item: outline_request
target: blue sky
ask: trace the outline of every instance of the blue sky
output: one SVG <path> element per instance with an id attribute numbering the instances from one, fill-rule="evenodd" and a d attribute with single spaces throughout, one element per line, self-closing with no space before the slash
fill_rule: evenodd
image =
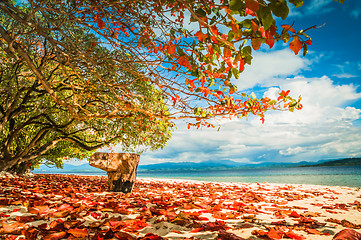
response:
<path id="1" fill-rule="evenodd" d="M 153 152 L 142 153 L 141 164 L 148 164 L 164 162 L 179 162 L 188 161 L 197 162 L 211 160 L 230 160 L 246 163 L 316 161 L 323 159 L 333 159 L 351 157 L 361 157 L 361 48 L 359 42 L 361 38 L 361 1 L 355 0 L 346 0 L 343 5 L 332 0 L 305 0 L 303 8 L 291 8 L 289 17 L 283 24 L 291 24 L 295 22 L 295 29 L 303 29 L 315 25 L 325 25 L 321 28 L 311 30 L 307 33 L 312 37 L 313 43 L 310 47 L 310 53 L 304 58 L 300 56 L 295 56 L 288 46 L 279 43 L 271 50 L 265 48 L 255 54 L 253 62 L 236 82 L 239 90 L 250 92 L 254 92 L 259 96 L 276 96 L 279 89 L 291 89 L 291 95 L 295 97 L 302 96 L 304 109 L 293 113 L 287 112 L 267 112 L 266 121 L 263 125 L 257 118 L 227 120 L 217 121 L 221 126 L 221 130 L 214 129 L 188 130 L 183 122 L 179 122 L 172 138 L 164 149 Z"/>
<path id="2" fill-rule="evenodd" d="M 291 7 L 289 17 L 281 24 L 291 24 L 295 21 L 295 29 L 303 29 L 316 25 L 320 26 L 326 24 L 321 28 L 311 30 L 307 33 L 312 37 L 313 43 L 309 48 L 309 54 L 305 57 L 294 55 L 287 45 L 280 42 L 272 49 L 265 47 L 255 53 L 252 65 L 247 67 L 238 80 L 234 80 L 240 90 L 248 93 L 255 92 L 258 97 L 266 96 L 276 98 L 280 89 L 291 90 L 291 95 L 296 98 L 302 96 L 303 110 L 295 112 L 267 112 L 264 125 L 258 118 L 223 120 L 214 122 L 222 127 L 219 129 L 187 129 L 185 122 L 178 122 L 172 138 L 164 149 L 152 152 L 142 153 L 140 164 L 151 164 L 165 162 L 198 162 L 210 160 L 230 160 L 245 163 L 316 161 L 326 159 L 334 159 L 352 157 L 361 157 L 361 49 L 360 45 L 361 33 L 361 0 L 347 0 L 342 4 L 329 0 L 304 0 L 304 6 L 297 9 Z M 121 152 L 120 148 L 114 147 L 115 152 Z"/>

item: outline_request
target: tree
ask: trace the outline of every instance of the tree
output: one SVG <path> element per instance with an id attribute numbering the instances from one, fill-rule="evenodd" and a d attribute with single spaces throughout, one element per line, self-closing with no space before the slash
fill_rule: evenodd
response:
<path id="1" fill-rule="evenodd" d="M 251 63 L 253 50 L 258 50 L 263 45 L 268 45 L 271 49 L 277 41 L 287 42 L 296 55 L 303 49 L 303 55 L 307 54 L 308 47 L 312 42 L 306 32 L 316 26 L 296 31 L 294 25 L 278 24 L 287 18 L 289 10 L 288 3 L 300 8 L 303 4 L 302 0 L 137 0 L 130 1 L 82 0 L 31 0 L 18 2 L 5 0 L 0 3 L 1 16 L 6 20 L 0 27 L 1 47 L 9 57 L 25 66 L 45 95 L 53 111 L 58 110 L 68 118 L 84 126 L 92 122 L 111 128 L 113 123 L 118 121 L 122 122 L 130 116 L 137 116 L 141 128 L 146 126 L 148 120 L 156 124 L 161 122 L 169 127 L 174 119 L 189 119 L 188 127 L 213 126 L 208 120 L 219 117 L 244 117 L 250 114 L 258 115 L 264 122 L 264 113 L 269 110 L 288 110 L 301 109 L 300 99 L 294 99 L 289 96 L 289 91 L 280 91 L 278 99 L 258 98 L 253 94 L 240 93 L 232 82 L 232 78 L 239 78 L 246 65 Z M 133 90 L 134 85 L 118 81 L 124 76 L 137 81 L 137 85 L 150 90 L 146 93 Z M 48 57 L 39 54 L 34 57 L 34 47 L 41 42 L 43 46 L 35 52 L 52 50 Z M 58 78 L 49 78 L 52 72 L 40 64 L 42 59 L 54 68 Z M 143 103 L 154 104 L 162 108 L 144 107 Z M 71 142 L 81 148 L 89 150 L 95 148 L 85 148 L 73 140 Z M 4 126 L 10 126 L 10 120 L 6 119 Z M 196 24 L 189 27 L 188 22 Z M 168 112 L 163 105 L 169 106 Z M 8 20 L 12 24 L 5 25 Z"/>
<path id="2" fill-rule="evenodd" d="M 125 150 L 134 151 L 141 146 L 156 149 L 163 146 L 170 136 L 170 122 L 166 119 L 158 119 L 145 116 L 141 111 L 133 112 L 126 110 L 111 113 L 118 118 L 100 118 L 76 119 L 62 106 L 54 101 L 24 59 L 2 47 L 1 56 L 1 62 L 0 89 L 1 93 L 0 118 L 0 147 L 0 170 L 9 170 L 21 173 L 30 167 L 44 161 L 61 167 L 63 157 L 80 158 L 89 157 L 93 151 L 106 145 L 120 143 Z M 56 57 L 56 50 L 44 37 L 31 33 L 31 29 L 23 29 L 26 34 L 17 39 L 17 43 L 27 55 L 35 67 L 39 70 L 51 87 L 54 95 L 67 100 L 77 94 L 77 114 L 81 115 L 88 111 L 94 111 L 105 114 L 110 111 L 109 106 L 119 104 L 117 96 L 113 91 L 123 91 L 121 86 L 126 85 L 126 90 L 133 94 L 129 99 L 125 93 L 122 100 L 137 105 L 140 110 L 167 113 L 167 108 L 162 102 L 161 92 L 148 82 L 142 81 L 136 76 L 105 64 L 99 66 L 98 72 L 108 84 L 118 85 L 117 90 L 114 86 L 110 89 L 105 85 L 93 85 L 94 77 L 87 72 L 82 72 L 84 62 L 72 58 L 70 65 L 78 67 L 79 71 L 75 72 L 63 62 L 59 63 Z M 67 25 L 79 42 L 76 48 L 91 52 L 99 57 L 99 61 L 103 58 L 110 58 L 117 54 L 101 46 L 89 48 L 97 38 L 83 28 Z M 7 29 L 13 29 L 17 21 L 6 21 L 3 14 L 1 21 L 3 27 L 6 24 Z M 133 69 L 142 69 L 141 64 L 133 63 Z M 62 37 L 51 34 L 54 40 Z M 67 44 L 65 39 L 62 44 Z"/>

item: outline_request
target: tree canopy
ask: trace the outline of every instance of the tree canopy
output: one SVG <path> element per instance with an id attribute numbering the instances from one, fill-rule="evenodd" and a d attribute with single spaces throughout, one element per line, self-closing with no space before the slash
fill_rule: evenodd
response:
<path id="1" fill-rule="evenodd" d="M 188 127 L 214 126 L 207 120 L 218 117 L 244 117 L 250 114 L 258 115 L 264 122 L 264 113 L 269 110 L 288 110 L 301 109 L 300 98 L 294 99 L 289 96 L 290 91 L 281 90 L 278 99 L 258 98 L 253 94 L 240 93 L 232 80 L 240 77 L 247 64 L 251 64 L 253 51 L 259 50 L 263 44 L 272 48 L 276 42 L 281 41 L 289 44 L 289 48 L 297 55 L 302 50 L 303 55 L 307 55 L 308 47 L 312 42 L 307 32 L 315 26 L 302 30 L 296 30 L 296 24 L 281 24 L 288 16 L 290 4 L 301 8 L 303 0 L 136 0 L 129 1 L 89 0 L 37 0 L 19 1 L 5 0 L 0 3 L 0 38 L 2 77 L 1 83 L 2 99 L 1 117 L 2 147 L 0 161 L 6 161 L 16 155 L 18 159 L 25 159 L 27 155 L 20 150 L 28 146 L 33 158 L 45 157 L 47 153 L 55 156 L 81 153 L 112 143 L 121 143 L 126 147 L 133 148 L 140 144 L 150 145 L 155 148 L 162 146 L 169 137 L 169 132 L 175 119 L 188 119 Z"/>
<path id="2" fill-rule="evenodd" d="M 18 171 L 25 169 L 44 160 L 49 163 L 61 166 L 63 157 L 78 158 L 85 158 L 98 148 L 111 144 L 121 144 L 124 150 L 128 151 L 141 150 L 145 148 L 156 149 L 163 146 L 170 136 L 171 125 L 167 119 L 159 119 L 145 114 L 141 111 L 151 111 L 158 114 L 164 113 L 168 111 L 161 94 L 151 83 L 140 80 L 137 76 L 105 63 L 107 58 L 113 58 L 117 53 L 102 46 L 93 47 L 92 43 L 98 39 L 84 27 L 67 24 L 67 28 L 78 42 L 76 49 L 80 51 L 85 51 L 98 57 L 97 74 L 101 74 L 102 79 L 107 84 L 100 85 L 96 83 L 96 77 L 88 71 L 84 71 L 86 62 L 79 58 L 73 58 L 67 63 L 58 61 L 56 48 L 44 37 L 23 26 L 20 30 L 24 33 L 16 39 L 16 47 L 20 47 L 26 59 L 22 55 L 3 47 L 1 53 L 1 67 L 0 86 L 1 96 L 0 115 L 1 119 L 0 130 L 1 134 L 0 141 L 0 170 L 8 169 Z M 98 112 L 104 116 L 89 118 L 75 118 L 66 108 L 52 99 L 51 94 L 55 95 L 64 102 L 73 99 L 67 103 L 77 107 L 76 114 L 82 116 L 91 111 Z M 10 36 L 15 33 L 18 22 L 2 16 L 1 20 L 4 36 Z M 123 90 L 121 103 L 137 105 L 139 111 L 132 111 L 125 109 L 113 110 L 114 105 L 119 105 L 119 95 Z M 36 72 L 41 73 L 53 93 L 49 94 L 37 76 Z M 51 36 L 54 41 L 60 41 L 64 44 L 71 44 L 55 32 L 51 32 Z M 144 68 L 140 63 L 129 63 L 134 70 Z M 31 8 L 21 8 L 25 12 L 29 12 Z M 108 88 L 108 84 L 112 84 L 112 88 Z M 109 113 L 116 117 L 108 117 Z"/>

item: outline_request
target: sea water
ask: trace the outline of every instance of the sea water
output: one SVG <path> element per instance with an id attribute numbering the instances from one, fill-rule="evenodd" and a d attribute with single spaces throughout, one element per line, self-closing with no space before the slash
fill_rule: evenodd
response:
<path id="1" fill-rule="evenodd" d="M 266 182 L 273 183 L 296 184 L 304 184 L 321 185 L 338 186 L 361 187 L 361 166 L 344 166 L 340 167 L 309 167 L 287 168 L 252 169 L 226 170 L 204 171 L 200 171 L 158 172 L 142 172 L 138 173 L 139 178 L 140 177 L 178 179 L 182 179 L 219 182 Z"/>
<path id="2" fill-rule="evenodd" d="M 264 182 L 290 184 L 306 184 L 317 185 L 340 186 L 357 187 L 361 188 L 361 166 L 341 166 L 339 167 L 304 167 L 290 168 L 246 169 L 239 169 L 204 171 L 162 171 L 142 172 L 138 172 L 137 176 L 143 178 L 179 179 L 190 180 L 194 180 L 214 182 L 256 182 L 260 183 Z M 97 172 L 91 173 L 81 173 L 67 173 L 65 174 L 88 175 L 106 175 L 106 172 L 101 173 Z M 63 173 L 60 171 L 55 171 L 53 172 L 46 172 L 49 173 Z"/>

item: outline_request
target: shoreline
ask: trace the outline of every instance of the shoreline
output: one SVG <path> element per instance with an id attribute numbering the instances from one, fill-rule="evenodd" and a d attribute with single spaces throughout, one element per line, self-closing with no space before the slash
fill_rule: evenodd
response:
<path id="1" fill-rule="evenodd" d="M 72 237 L 83 239 L 90 239 L 97 235 L 113 234 L 114 240 L 122 234 L 130 239 L 146 239 L 146 234 L 159 237 L 154 239 L 215 239 L 265 239 L 311 239 L 315 240 L 332 239 L 341 230 L 352 229 L 361 235 L 361 190 L 357 188 L 336 186 L 297 184 L 210 182 L 191 180 L 148 178 L 138 177 L 132 194 L 112 193 L 106 191 L 106 176 L 100 176 L 36 174 L 32 177 L 21 177 L 10 180 L 10 178 L 0 178 L 0 220 L 0 235 L 14 235 L 18 237 L 31 232 L 45 238 L 52 234 L 61 233 L 65 239 Z M 71 225 L 71 220 L 75 225 Z"/>
<path id="2" fill-rule="evenodd" d="M 189 179 L 203 181 L 226 182 L 268 182 L 284 184 L 304 184 L 328 186 L 361 187 L 361 167 L 354 168 L 346 167 L 321 167 L 317 168 L 312 168 L 312 170 L 302 168 L 297 168 L 297 170 L 280 168 L 282 169 L 256 169 L 237 171 L 233 170 L 205 172 L 206 171 L 194 172 L 175 171 L 169 172 L 148 172 L 138 171 L 137 173 L 138 177 L 145 178 L 174 179 L 180 179 L 187 180 Z M 91 173 L 87 172 L 69 172 L 71 171 L 63 172 L 59 171 L 58 174 L 93 175 L 107 175 L 106 172 Z M 40 174 L 49 172 L 35 172 Z"/>

